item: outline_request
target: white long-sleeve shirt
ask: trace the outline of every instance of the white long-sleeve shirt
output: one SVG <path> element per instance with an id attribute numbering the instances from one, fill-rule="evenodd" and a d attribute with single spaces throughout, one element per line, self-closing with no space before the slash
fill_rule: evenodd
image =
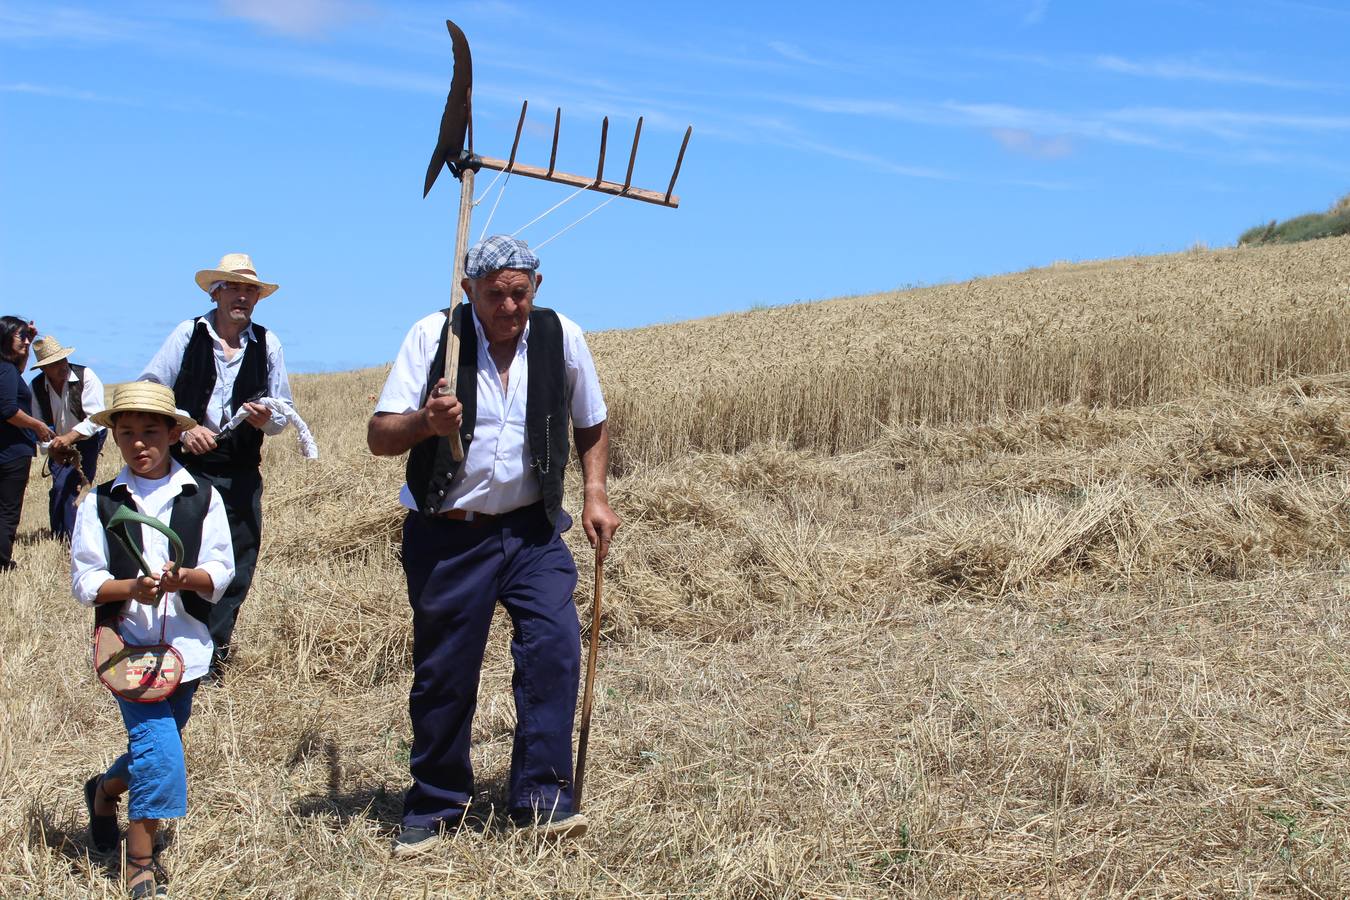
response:
<path id="1" fill-rule="evenodd" d="M 541 497 L 538 479 L 529 472 L 532 459 L 525 431 L 529 373 L 526 353 L 530 330 L 528 322 L 518 342 L 504 390 L 479 319 L 471 316 L 477 339 L 476 419 L 465 459 L 454 477 L 440 510 L 458 509 L 498 515 L 538 501 Z M 443 311 L 419 319 L 405 337 L 376 406 L 376 413 L 408 413 L 422 408 L 428 389 L 428 370 L 436 352 L 445 319 Z M 574 428 L 590 428 L 606 420 L 607 412 L 593 360 L 580 326 L 559 314 L 563 335 L 566 393 L 570 400 L 569 409 Z M 419 509 L 406 483 L 400 492 L 400 504 L 411 510 Z"/>
<path id="2" fill-rule="evenodd" d="M 207 331 L 213 342 L 216 377 L 214 388 L 201 424 L 218 433 L 236 411 L 232 404 L 233 387 L 239 373 L 247 343 L 256 340 L 252 323 L 240 335 L 242 346 L 231 359 L 226 359 L 224 342 L 214 328 L 214 313 L 205 317 Z M 184 321 L 174 328 L 140 376 L 140 380 L 146 380 L 173 387 L 182 366 L 183 356 L 196 324 L 196 318 Z M 277 398 L 294 405 L 291 393 L 280 340 L 274 331 L 268 330 L 266 339 L 268 380 L 266 396 Z M 283 431 L 289 421 L 285 416 L 274 413 L 268 423 L 261 428 L 264 434 L 275 435 Z"/>
<path id="3" fill-rule="evenodd" d="M 103 426 L 95 425 L 89 417 L 105 409 L 104 386 L 92 368 L 84 367 L 84 379 L 80 378 L 73 366 L 69 371 L 64 387 L 59 393 L 55 390 L 49 378 L 43 378 L 55 422 L 51 427 L 58 436 L 74 430 L 82 439 L 94 436 L 104 430 Z M 85 419 L 76 419 L 71 410 L 69 399 L 75 390 L 79 391 Z M 39 404 L 37 390 L 33 389 L 32 416 L 45 421 Z"/>
<path id="4" fill-rule="evenodd" d="M 161 611 L 165 617 L 165 641 L 175 647 L 183 658 L 185 682 L 204 676 L 208 670 L 214 648 L 207 625 L 186 612 L 178 592 L 170 592 L 155 605 L 129 601 L 124 604 L 120 627 L 121 638 L 130 644 L 154 644 L 160 641 Z M 96 497 L 92 493 L 79 505 L 71 542 L 72 593 L 83 606 L 93 607 L 101 585 L 115 578 L 108 568 L 108 537 L 98 517 Z M 210 575 L 214 591 L 202 598 L 213 604 L 218 601 L 233 578 L 235 569 L 229 526 L 221 496 L 212 488 L 196 566 Z M 174 460 L 166 478 L 154 480 L 138 478 L 125 466 L 113 483 L 126 486 L 139 511 L 169 525 L 174 500 L 194 478 Z M 170 559 L 169 541 L 160 531 L 141 525 L 141 538 L 147 563 L 158 573 Z"/>

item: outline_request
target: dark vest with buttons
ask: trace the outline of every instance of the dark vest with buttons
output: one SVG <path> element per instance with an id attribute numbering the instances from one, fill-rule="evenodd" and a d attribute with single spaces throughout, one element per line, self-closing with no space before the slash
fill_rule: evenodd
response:
<path id="1" fill-rule="evenodd" d="M 173 386 L 176 405 L 198 422 L 202 422 L 216 384 L 217 375 L 214 344 L 203 316 L 197 319 Z M 225 474 L 235 471 L 259 468 L 264 434 L 252 425 L 242 423 L 222 436 L 217 436 L 217 447 L 205 454 L 193 455 L 183 450 L 180 442 L 172 446 L 173 456 L 192 471 Z M 239 370 L 232 389 L 231 406 L 235 412 L 245 403 L 255 401 L 266 395 L 268 384 L 267 330 L 256 323 L 252 323 L 253 339 L 245 344 Z"/>
<path id="2" fill-rule="evenodd" d="M 175 498 L 170 516 L 170 527 L 179 537 L 183 545 L 183 558 L 177 561 L 183 568 L 196 567 L 201 544 L 203 524 L 210 505 L 211 487 L 194 476 L 192 484 L 184 485 L 180 494 Z M 125 484 L 114 487 L 114 479 L 99 485 L 94 494 L 99 520 L 106 534 L 108 522 L 120 506 L 140 513 Z M 117 579 L 131 579 L 143 574 L 136 560 L 115 537 L 106 536 L 108 571 Z M 208 623 L 211 604 L 195 592 L 182 591 L 179 595 L 185 611 L 200 622 Z M 124 604 L 106 603 L 95 606 L 97 624 L 112 624 L 120 614 Z M 127 528 L 131 543 L 143 553 L 141 526 Z"/>
<path id="3" fill-rule="evenodd" d="M 532 458 L 531 468 L 539 482 L 543 504 L 549 523 L 554 524 L 562 507 L 563 477 L 570 450 L 568 430 L 569 421 L 562 326 L 558 314 L 549 308 L 535 307 L 530 314 L 526 360 L 529 374 L 526 403 L 526 437 Z M 460 437 L 467 455 L 476 422 L 476 397 L 478 358 L 477 333 L 471 321 L 466 321 L 468 303 L 459 303 L 447 317 L 427 377 L 428 393 L 443 372 L 450 328 L 460 337 L 456 394 L 464 408 Z M 448 438 L 436 437 L 419 442 L 410 451 L 405 470 L 407 484 L 420 511 L 428 515 L 437 513 L 461 464 L 453 459 Z"/>
<path id="4" fill-rule="evenodd" d="M 81 422 L 86 418 L 82 402 L 83 384 L 86 367 L 72 363 L 68 366 L 75 376 L 74 381 L 68 379 L 66 388 L 68 392 L 67 400 L 72 417 Z M 56 421 L 48 389 L 46 373 L 41 371 L 32 381 L 31 387 L 44 421 L 49 427 L 55 427 Z M 77 390 L 70 391 L 71 386 L 78 386 Z"/>

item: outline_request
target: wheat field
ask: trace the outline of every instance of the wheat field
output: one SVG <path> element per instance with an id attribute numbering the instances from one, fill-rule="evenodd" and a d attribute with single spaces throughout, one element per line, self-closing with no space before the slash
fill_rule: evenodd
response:
<path id="1" fill-rule="evenodd" d="M 475 721 L 476 821 L 431 856 L 396 864 L 387 854 L 407 777 L 410 617 L 395 553 L 401 461 L 370 457 L 363 429 L 384 369 L 296 378 L 296 397 L 325 454 L 306 463 L 288 434 L 267 442 L 263 563 L 238 627 L 238 663 L 225 687 L 202 689 L 187 734 L 190 806 L 163 851 L 175 897 L 846 897 L 935 896 L 1350 896 L 1350 456 L 1350 240 L 1066 265 L 967 283 L 741 313 L 690 323 L 592 336 L 616 436 L 613 505 L 625 520 L 608 564 L 586 807 L 593 830 L 577 844 L 542 846 L 500 821 L 513 724 L 507 622 L 495 622 Z M 124 735 L 114 706 L 84 661 L 90 616 L 70 598 L 65 547 L 45 537 L 45 486 L 35 471 L 20 532 L 20 570 L 0 579 L 0 896 L 117 897 L 116 863 L 88 856 L 80 784 L 117 754 Z M 582 611 L 589 611 L 590 553 L 574 528 Z"/>

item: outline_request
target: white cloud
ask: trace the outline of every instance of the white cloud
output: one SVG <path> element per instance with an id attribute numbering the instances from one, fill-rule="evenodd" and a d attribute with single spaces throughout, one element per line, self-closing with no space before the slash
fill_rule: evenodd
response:
<path id="1" fill-rule="evenodd" d="M 1169 80 L 1199 81 L 1220 84 L 1240 84 L 1299 90 L 1318 90 L 1337 89 L 1333 85 L 1289 79 L 1258 73 L 1216 68 L 1195 62 L 1176 60 L 1153 60 L 1149 61 L 1131 60 L 1116 56 L 1106 55 L 1096 57 L 1092 63 L 1098 69 L 1119 74 Z"/>
<path id="2" fill-rule="evenodd" d="M 770 41 L 767 46 L 776 53 L 789 61 L 815 66 L 824 65 L 821 61 L 816 59 L 794 44 L 782 41 Z"/>
<path id="3" fill-rule="evenodd" d="M 994 128 L 990 133 L 1000 145 L 1012 152 L 1023 155 L 1046 160 L 1064 158 L 1073 153 L 1073 143 L 1066 136 L 1042 137 L 1024 129 Z"/>
<path id="4" fill-rule="evenodd" d="M 139 105 L 130 100 L 103 95 L 87 90 L 21 82 L 0 84 L 0 92 L 32 95 L 60 99 L 128 105 Z"/>
<path id="5" fill-rule="evenodd" d="M 354 0 L 219 0 L 224 14 L 251 21 L 273 32 L 295 36 L 313 37 L 373 14 L 373 9 L 368 4 Z"/>
<path id="6" fill-rule="evenodd" d="M 0 39 L 9 40 L 47 39 L 87 41 L 117 41 L 137 36 L 141 30 L 138 25 L 124 18 L 102 16 L 86 10 L 54 6 L 31 12 L 10 8 L 0 8 Z"/>
<path id="7" fill-rule="evenodd" d="M 1050 0 L 1032 0 L 1022 20 L 1024 25 L 1036 25 L 1043 21 L 1048 11 Z"/>

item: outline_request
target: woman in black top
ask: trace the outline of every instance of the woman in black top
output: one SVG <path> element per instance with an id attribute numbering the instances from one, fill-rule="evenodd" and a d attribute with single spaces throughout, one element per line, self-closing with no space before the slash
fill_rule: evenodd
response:
<path id="1" fill-rule="evenodd" d="M 32 401 L 31 391 L 21 375 L 27 364 L 30 344 L 37 333 L 33 323 L 11 316 L 0 316 L 0 573 L 13 568 L 12 550 L 22 510 L 24 495 L 37 440 L 50 441 L 54 435 L 46 424 L 31 415 Z"/>

